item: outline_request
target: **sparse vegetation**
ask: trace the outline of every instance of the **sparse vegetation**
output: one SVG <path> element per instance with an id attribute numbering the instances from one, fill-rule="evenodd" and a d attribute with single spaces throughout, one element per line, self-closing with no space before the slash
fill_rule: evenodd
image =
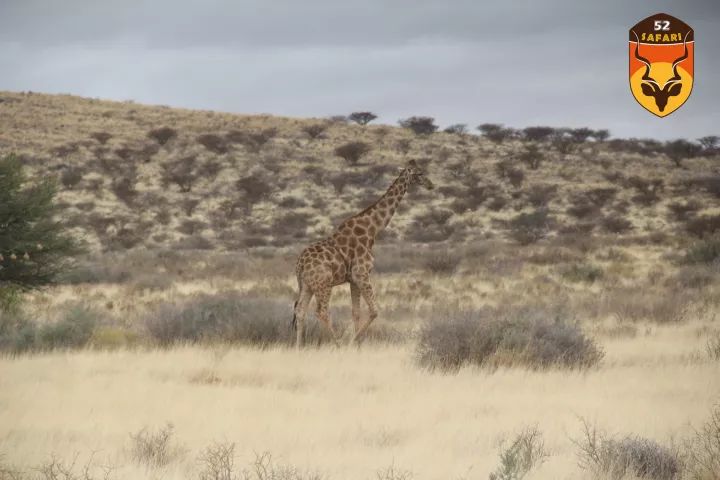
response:
<path id="1" fill-rule="evenodd" d="M 371 151 L 370 145 L 364 142 L 354 141 L 340 146 L 335 149 L 335 155 L 336 155 L 342 158 L 351 165 L 357 164 L 361 158 Z"/>
<path id="2" fill-rule="evenodd" d="M 414 116 L 408 118 L 399 120 L 398 123 L 402 127 L 410 130 L 417 135 L 429 135 L 435 132 L 438 128 L 433 117 L 419 116 Z"/>
<path id="3" fill-rule="evenodd" d="M 557 320 L 551 321 L 540 313 L 520 310 L 495 311 L 487 310 L 436 313 L 440 317 L 425 324 L 421 330 L 417 351 L 417 358 L 420 365 L 428 369 L 452 372 L 465 365 L 475 365 L 488 367 L 509 366 L 523 366 L 533 369 L 540 369 L 552 367 L 577 368 L 586 368 L 596 365 L 603 357 L 603 351 L 576 326 Z"/>
<path id="4" fill-rule="evenodd" d="M 360 125 L 365 125 L 371 122 L 377 118 L 377 115 L 371 112 L 354 112 L 350 114 L 347 118 L 351 121 Z"/>
<path id="5" fill-rule="evenodd" d="M 574 441 L 578 449 L 579 463 L 581 467 L 595 475 L 615 480 L 626 479 L 628 475 L 655 480 L 675 480 L 681 471 L 682 463 L 678 452 L 663 446 L 652 440 L 636 436 L 626 436 L 620 439 L 611 438 L 583 420 L 583 433 L 581 438 Z"/>
<path id="6" fill-rule="evenodd" d="M 542 464 L 548 456 L 544 446 L 541 432 L 535 427 L 528 427 L 523 430 L 512 439 L 507 446 L 503 446 L 500 456 L 500 464 L 496 470 L 489 475 L 489 480 L 522 480 L 534 468 Z"/>

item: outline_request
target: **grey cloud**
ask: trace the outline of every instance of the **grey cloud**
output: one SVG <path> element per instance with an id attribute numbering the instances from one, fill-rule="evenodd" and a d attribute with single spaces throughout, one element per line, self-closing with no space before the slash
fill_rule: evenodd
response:
<path id="1" fill-rule="evenodd" d="M 720 39 L 716 26 L 720 9 L 714 2 L 703 0 L 674 5 L 668 1 L 644 5 L 639 2 L 518 1 L 483 5 L 476 1 L 437 2 L 398 0 L 387 2 L 278 1 L 172 2 L 165 0 L 150 2 L 94 2 L 74 0 L 58 2 L 27 0 L 0 4 L 0 64 L 6 67 L 0 79 L 0 89 L 64 92 L 106 98 L 248 113 L 259 112 L 298 116 L 321 116 L 365 109 L 376 111 L 387 124 L 412 114 L 432 114 L 443 124 L 463 122 L 473 125 L 490 120 L 520 127 L 535 124 L 604 127 L 621 136 L 693 137 L 716 132 L 720 98 L 714 90 L 720 79 L 720 66 L 713 56 Z M 696 87 L 687 105 L 666 119 L 656 119 L 635 104 L 627 84 L 626 31 L 642 17 L 664 9 L 694 26 L 698 38 Z"/>

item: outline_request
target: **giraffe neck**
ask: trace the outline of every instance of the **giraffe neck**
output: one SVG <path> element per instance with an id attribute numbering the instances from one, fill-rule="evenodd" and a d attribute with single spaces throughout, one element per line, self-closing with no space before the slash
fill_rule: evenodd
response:
<path id="1" fill-rule="evenodd" d="M 368 217 L 376 227 L 376 231 L 375 236 L 387 226 L 395 212 L 400 202 L 407 191 L 409 184 L 409 179 L 408 170 L 404 170 L 393 183 L 382 197 L 375 203 L 362 212 L 358 217 Z"/>

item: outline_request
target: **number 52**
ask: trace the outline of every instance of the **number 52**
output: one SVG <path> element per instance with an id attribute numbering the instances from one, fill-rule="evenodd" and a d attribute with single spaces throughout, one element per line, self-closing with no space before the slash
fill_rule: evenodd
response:
<path id="1" fill-rule="evenodd" d="M 666 20 L 655 20 L 654 23 L 654 30 L 657 31 L 669 31 L 670 27 L 670 21 Z"/>

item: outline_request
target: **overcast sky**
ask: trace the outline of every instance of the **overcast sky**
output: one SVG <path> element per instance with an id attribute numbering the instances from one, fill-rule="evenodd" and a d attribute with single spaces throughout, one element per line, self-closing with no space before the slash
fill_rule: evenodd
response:
<path id="1" fill-rule="evenodd" d="M 614 135 L 665 138 L 720 134 L 720 0 L 587 0 L 444 1 L 402 0 L 0 0 L 0 90 L 49 92 L 243 113 L 267 113 L 302 117 L 344 114 L 357 110 L 372 110 L 386 124 L 411 115 L 433 115 L 440 124 L 498 122 L 517 127 L 535 125 L 608 127 Z M 664 11 L 693 26 L 697 43 L 695 88 L 687 104 L 662 120 L 639 107 L 628 88 L 627 32 L 639 19 Z"/>

